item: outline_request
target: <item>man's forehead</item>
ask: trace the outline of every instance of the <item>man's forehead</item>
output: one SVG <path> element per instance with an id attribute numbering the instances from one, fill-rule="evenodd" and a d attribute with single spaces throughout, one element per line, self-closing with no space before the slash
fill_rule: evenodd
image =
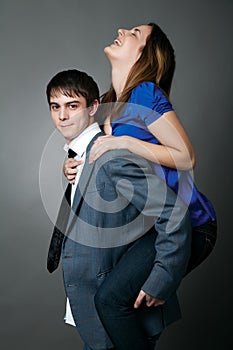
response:
<path id="1" fill-rule="evenodd" d="M 71 96 L 67 96 L 67 95 L 60 93 L 62 92 L 58 92 L 55 94 L 51 95 L 50 99 L 50 103 L 56 103 L 61 102 L 68 103 L 74 101 L 80 101 L 80 99 L 84 99 L 81 95 L 77 95 L 75 94 Z"/>

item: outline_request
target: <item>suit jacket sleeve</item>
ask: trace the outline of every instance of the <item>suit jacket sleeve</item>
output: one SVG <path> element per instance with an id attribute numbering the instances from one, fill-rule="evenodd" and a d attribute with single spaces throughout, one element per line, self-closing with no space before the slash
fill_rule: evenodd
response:
<path id="1" fill-rule="evenodd" d="M 159 299 L 166 300 L 176 291 L 185 273 L 190 254 L 191 242 L 191 224 L 187 207 L 167 185 L 159 178 L 154 174 L 149 162 L 142 158 L 130 153 L 126 153 L 126 155 L 111 160 L 108 164 L 108 168 L 107 172 L 117 188 L 118 193 L 126 198 L 146 217 L 155 217 L 154 223 L 157 234 L 155 242 L 155 248 L 156 252 L 155 256 L 154 265 L 150 274 L 142 287 L 145 292 Z"/>

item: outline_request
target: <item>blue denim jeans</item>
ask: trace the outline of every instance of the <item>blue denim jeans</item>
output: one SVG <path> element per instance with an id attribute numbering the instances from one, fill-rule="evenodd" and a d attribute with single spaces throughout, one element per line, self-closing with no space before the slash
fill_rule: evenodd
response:
<path id="1" fill-rule="evenodd" d="M 156 342 L 158 339 L 160 335 L 159 333 L 158 335 L 156 335 L 148 339 L 149 345 L 149 350 L 154 350 L 155 348 Z M 84 344 L 84 346 L 83 350 L 96 350 L 94 349 L 90 349 L 92 348 L 88 347 L 88 345 Z M 109 349 L 100 349 L 103 350 L 118 350 L 115 348 L 110 348 L 112 349 L 107 348 Z"/>
<path id="2" fill-rule="evenodd" d="M 210 221 L 200 226 L 194 227 L 193 226 L 192 233 L 191 256 L 188 265 L 186 275 L 190 272 L 204 261 L 209 255 L 212 251 L 215 245 L 217 237 L 217 225 L 216 221 Z"/>
<path id="3" fill-rule="evenodd" d="M 160 334 L 150 338 L 147 337 L 143 332 L 136 316 L 136 311 L 132 306 L 141 287 L 149 274 L 152 267 L 155 255 L 154 243 L 155 237 L 152 233 L 140 239 L 140 244 L 131 247 L 123 257 L 99 289 L 96 295 L 95 302 L 101 320 L 113 343 L 117 347 L 110 350 L 154 350 L 155 346 Z M 216 222 L 209 222 L 205 224 L 194 228 L 193 227 L 191 257 L 188 265 L 187 274 L 206 259 L 213 249 L 216 241 L 217 233 L 217 226 Z M 97 350 L 91 349 L 85 345 L 84 350 Z"/>
<path id="4" fill-rule="evenodd" d="M 120 260 L 103 283 L 99 288 L 95 296 L 95 304 L 100 318 L 116 350 L 154 350 L 156 337 L 149 338 L 142 326 L 140 317 L 138 317 L 138 310 L 133 307 L 134 303 L 141 288 L 151 271 L 155 256 L 155 243 L 156 233 L 152 229 L 151 232 L 143 237 L 133 244 Z"/>
<path id="5" fill-rule="evenodd" d="M 139 244 L 132 245 L 131 249 L 128 250 L 111 272 L 109 276 L 100 287 L 95 296 L 95 304 L 101 320 L 113 343 L 117 350 L 154 350 L 158 337 L 151 338 L 151 342 L 143 332 L 137 316 L 137 310 L 133 309 L 133 304 L 144 282 L 148 276 L 153 266 L 155 255 L 154 243 L 155 235 L 150 234 L 141 238 Z M 188 266 L 187 273 L 204 261 L 211 252 L 216 242 L 217 230 L 217 226 L 216 222 L 209 222 L 193 229 L 191 255 Z"/>

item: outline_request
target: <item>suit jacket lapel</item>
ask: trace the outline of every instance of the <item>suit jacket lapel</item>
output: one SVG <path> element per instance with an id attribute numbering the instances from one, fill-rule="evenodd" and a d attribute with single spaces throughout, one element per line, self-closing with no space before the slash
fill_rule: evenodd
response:
<path id="1" fill-rule="evenodd" d="M 77 216 L 73 213 L 78 212 L 78 208 L 87 186 L 92 172 L 93 171 L 94 163 L 90 164 L 88 162 L 88 155 L 92 145 L 96 139 L 100 136 L 104 135 L 104 133 L 100 132 L 92 139 L 88 146 L 86 151 L 87 155 L 85 164 L 83 170 L 82 176 L 80 178 L 80 185 L 83 190 L 77 190 L 74 199 L 73 207 L 76 211 L 74 212 L 70 210 L 70 202 L 71 186 L 69 183 L 63 197 L 59 212 L 50 243 L 48 254 L 47 263 L 47 267 L 50 273 L 57 269 L 60 259 L 63 241 L 64 241 L 65 235 L 68 232 L 67 227 L 70 229 L 75 222 L 76 217 Z"/>
<path id="2" fill-rule="evenodd" d="M 94 166 L 94 162 L 90 164 L 89 165 L 88 159 L 90 150 L 94 142 L 99 136 L 103 136 L 105 134 L 102 132 L 94 136 L 94 137 L 89 144 L 86 151 L 86 159 L 78 185 L 75 194 L 72 206 L 72 210 L 71 210 L 68 222 L 67 228 L 68 228 L 66 232 L 68 234 L 75 223 L 79 210 L 79 206 L 84 196 L 91 176 L 93 171 Z"/>

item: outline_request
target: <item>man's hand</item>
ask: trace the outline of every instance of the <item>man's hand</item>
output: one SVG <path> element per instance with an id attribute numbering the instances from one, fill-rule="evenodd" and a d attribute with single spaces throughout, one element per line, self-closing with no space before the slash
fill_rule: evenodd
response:
<path id="1" fill-rule="evenodd" d="M 134 308 L 139 308 L 144 298 L 146 300 L 146 304 L 148 307 L 155 306 L 163 305 L 166 302 L 162 300 L 161 300 L 151 296 L 152 295 L 147 294 L 142 290 L 141 290 L 134 304 Z"/>

